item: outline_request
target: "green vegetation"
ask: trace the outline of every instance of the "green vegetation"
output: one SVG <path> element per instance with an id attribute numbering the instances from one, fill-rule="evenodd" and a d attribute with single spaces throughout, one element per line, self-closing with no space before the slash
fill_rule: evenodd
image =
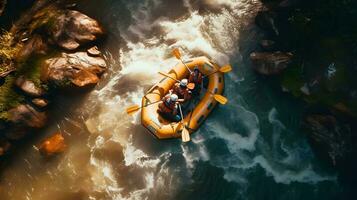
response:
<path id="1" fill-rule="evenodd" d="M 24 97 L 16 92 L 14 89 L 14 87 L 15 77 L 11 75 L 6 77 L 3 84 L 0 87 L 0 120 L 2 120 L 6 121 L 7 119 L 7 111 L 12 108 L 17 106 L 24 101 Z"/>
<path id="2" fill-rule="evenodd" d="M 18 44 L 14 44 L 14 38 L 12 34 L 6 31 L 3 31 L 0 37 L 0 74 L 1 74 L 9 70 L 13 67 L 13 61 L 20 49 L 21 49 L 22 45 L 17 43 Z"/>
<path id="3" fill-rule="evenodd" d="M 36 14 L 33 18 L 32 22 L 29 26 L 29 32 L 31 33 L 36 30 L 40 30 L 43 29 L 48 30 L 52 29 L 55 23 L 56 19 L 60 15 L 61 15 L 63 11 L 55 6 L 51 5 L 43 9 Z"/>

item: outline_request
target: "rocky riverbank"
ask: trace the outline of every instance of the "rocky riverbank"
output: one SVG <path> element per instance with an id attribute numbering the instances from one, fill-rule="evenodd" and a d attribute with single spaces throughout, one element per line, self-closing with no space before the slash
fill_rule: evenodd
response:
<path id="1" fill-rule="evenodd" d="M 357 29 L 352 19 L 357 19 L 357 1 L 349 0 L 344 1 L 330 0 L 326 1 L 318 0 L 314 1 L 300 0 L 262 0 L 266 8 L 256 16 L 256 24 L 265 32 L 265 38 L 260 43 L 260 48 L 251 54 L 252 65 L 255 71 L 265 76 L 273 76 L 279 80 L 282 90 L 289 93 L 306 102 L 305 116 L 302 120 L 302 130 L 307 133 L 317 153 L 328 160 L 334 166 L 340 170 L 342 179 L 355 180 L 357 176 L 353 176 L 357 163 L 354 157 L 357 152 L 357 128 L 356 124 L 357 120 L 357 66 Z"/>
<path id="2" fill-rule="evenodd" d="M 98 83 L 101 75 L 105 72 L 107 65 L 101 52 L 96 45 L 100 42 L 97 40 L 104 36 L 104 30 L 97 21 L 84 14 L 73 9 L 74 5 L 64 1 L 56 1 L 40 0 L 35 2 L 31 8 L 21 15 L 20 19 L 9 30 L 2 33 L 0 45 L 0 155 L 4 155 L 17 141 L 31 135 L 46 126 L 49 117 L 48 106 L 58 91 L 76 91 L 81 90 L 85 91 Z"/>

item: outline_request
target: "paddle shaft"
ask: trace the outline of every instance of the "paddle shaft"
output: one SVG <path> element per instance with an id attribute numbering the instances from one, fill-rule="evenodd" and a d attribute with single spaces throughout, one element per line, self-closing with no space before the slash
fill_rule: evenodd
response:
<path id="1" fill-rule="evenodd" d="M 192 73 L 192 72 L 189 68 L 184 62 L 181 58 L 182 57 L 179 58 L 183 65 L 187 68 L 190 73 Z"/>
<path id="2" fill-rule="evenodd" d="M 154 102 L 153 102 L 140 107 L 140 109 L 154 104 L 161 102 L 163 100 L 159 100 Z"/>

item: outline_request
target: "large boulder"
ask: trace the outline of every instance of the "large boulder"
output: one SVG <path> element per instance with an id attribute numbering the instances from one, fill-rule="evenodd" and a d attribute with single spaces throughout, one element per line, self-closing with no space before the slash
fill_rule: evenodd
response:
<path id="1" fill-rule="evenodd" d="M 15 84 L 18 88 L 22 90 L 26 95 L 34 97 L 38 97 L 43 96 L 45 92 L 44 91 L 43 89 L 37 86 L 36 85 L 33 81 L 29 80 L 22 76 L 21 76 L 17 78 Z"/>
<path id="2" fill-rule="evenodd" d="M 49 31 L 52 38 L 59 46 L 67 50 L 73 50 L 77 49 L 81 45 L 96 40 L 100 36 L 104 34 L 104 32 L 102 28 L 97 21 L 77 11 L 71 10 L 66 10 L 65 12 L 57 17 L 53 25 Z"/>
<path id="3" fill-rule="evenodd" d="M 46 43 L 42 38 L 42 37 L 38 35 L 34 35 L 29 39 L 27 38 L 23 39 L 24 44 L 16 56 L 18 61 L 23 61 L 27 59 L 32 55 L 41 54 L 41 55 L 45 55 L 48 50 L 48 47 Z"/>
<path id="4" fill-rule="evenodd" d="M 54 135 L 44 140 L 41 144 L 39 149 L 41 154 L 45 156 L 51 156 L 56 154 L 61 153 L 65 150 L 66 146 L 64 138 L 61 133 L 55 133 Z"/>
<path id="5" fill-rule="evenodd" d="M 349 126 L 337 120 L 334 116 L 331 115 L 313 114 L 306 116 L 303 122 L 303 128 L 307 131 L 312 142 L 319 148 L 321 153 L 322 152 L 326 154 L 322 156 L 328 157 L 332 164 L 336 165 L 343 161 L 352 149 L 352 140 L 351 130 Z"/>
<path id="6" fill-rule="evenodd" d="M 63 53 L 58 57 L 53 58 L 46 60 L 44 65 L 42 74 L 41 79 L 46 82 L 51 82 L 59 86 L 68 86 L 68 83 L 72 83 L 76 86 L 81 87 L 90 86 L 95 84 L 99 81 L 99 77 L 105 70 L 107 66 L 105 61 L 102 57 L 98 56 L 93 57 L 86 52 L 77 52 L 72 54 Z"/>
<path id="7" fill-rule="evenodd" d="M 22 138 L 33 129 L 39 129 L 44 127 L 47 121 L 47 113 L 38 111 L 36 109 L 29 105 L 22 104 L 8 111 L 8 121 L 10 125 L 9 126 L 5 132 L 6 132 L 6 137 L 10 139 L 20 139 Z"/>
<path id="8" fill-rule="evenodd" d="M 288 65 L 291 61 L 293 57 L 293 53 L 287 53 L 276 51 L 278 52 L 271 52 L 273 53 L 267 52 L 254 52 L 250 54 L 250 58 L 252 62 L 253 69 L 259 73 L 265 75 L 272 75 L 281 73 Z"/>

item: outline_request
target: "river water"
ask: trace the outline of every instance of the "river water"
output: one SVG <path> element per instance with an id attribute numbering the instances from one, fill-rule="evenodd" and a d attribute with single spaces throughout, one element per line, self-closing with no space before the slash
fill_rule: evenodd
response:
<path id="1" fill-rule="evenodd" d="M 61 114 L 54 119 L 51 126 L 17 153 L 1 174 L 0 189 L 0 200 L 97 199 L 279 199 L 335 199 L 341 191 L 336 174 L 318 161 L 311 149 L 303 132 L 299 131 L 299 123 L 303 106 L 288 95 L 281 92 L 279 88 L 270 87 L 272 81 L 258 76 L 252 71 L 247 58 L 250 52 L 255 48 L 262 34 L 254 25 L 254 16 L 262 7 L 259 0 L 105 0 L 101 1 L 89 0 L 78 4 L 78 9 L 101 21 L 109 34 L 101 47 L 105 52 L 105 56 L 111 67 L 99 85 L 90 93 L 74 100 L 68 100 L 72 94 L 61 96 L 55 102 L 54 111 Z M 221 65 L 229 63 L 234 67 L 234 71 L 226 76 L 225 94 L 229 100 L 228 105 L 218 107 L 199 130 L 192 136 L 192 142 L 183 144 L 179 139 L 158 141 L 140 125 L 140 115 L 129 116 L 125 114 L 125 107 L 139 102 L 146 89 L 162 78 L 157 74 L 158 70 L 167 71 L 178 62 L 169 53 L 175 47 L 180 47 L 186 59 L 193 56 L 206 55 L 217 61 Z M 46 160 L 40 156 L 36 146 L 42 139 L 58 130 L 64 134 L 68 147 L 62 155 Z"/>

